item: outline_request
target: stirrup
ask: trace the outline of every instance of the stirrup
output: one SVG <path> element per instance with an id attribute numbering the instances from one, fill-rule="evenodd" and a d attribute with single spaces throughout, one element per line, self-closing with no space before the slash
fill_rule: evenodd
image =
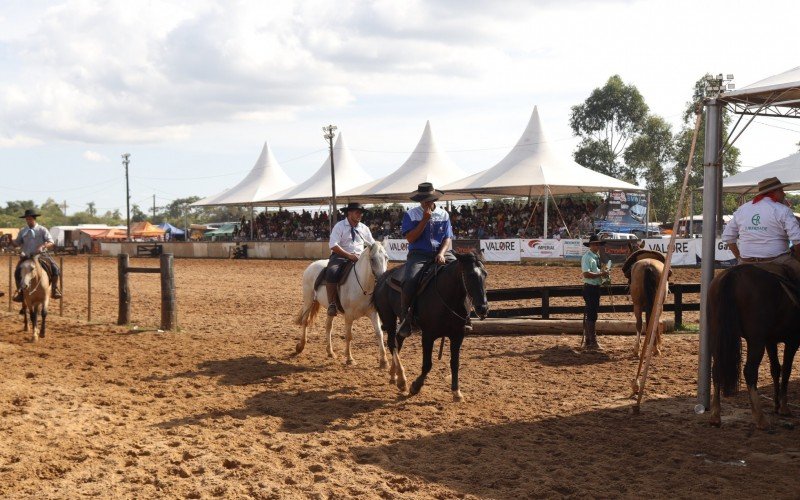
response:
<path id="1" fill-rule="evenodd" d="M 413 332 L 410 318 L 408 316 L 402 320 L 398 328 L 397 335 L 402 338 L 406 338 L 410 336 Z"/>
<path id="2" fill-rule="evenodd" d="M 17 291 L 12 298 L 12 301 L 20 303 L 23 302 L 23 294 L 21 291 Z"/>
<path id="3" fill-rule="evenodd" d="M 336 316 L 338 312 L 337 307 L 335 302 L 331 302 L 328 307 L 327 312 L 328 316 L 332 317 Z"/>

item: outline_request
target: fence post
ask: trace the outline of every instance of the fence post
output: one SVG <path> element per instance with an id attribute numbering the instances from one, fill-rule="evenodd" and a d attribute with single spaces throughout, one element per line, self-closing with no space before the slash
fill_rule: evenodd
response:
<path id="1" fill-rule="evenodd" d="M 682 288 L 678 285 L 673 291 L 674 299 L 674 312 L 676 329 L 680 325 L 682 325 L 682 303 L 683 305 L 682 296 L 683 292 Z"/>
<path id="2" fill-rule="evenodd" d="M 59 300 L 59 316 L 63 316 L 63 306 L 64 282 L 64 259 L 62 255 L 60 258 L 60 265 L 61 277 L 60 275 L 61 290 L 62 294 Z"/>
<path id="3" fill-rule="evenodd" d="M 171 330 L 177 326 L 177 314 L 175 304 L 175 291 L 173 261 L 173 254 L 169 253 L 160 254 L 160 265 L 161 295 L 162 299 L 161 310 L 161 330 Z"/>
<path id="4" fill-rule="evenodd" d="M 542 319 L 550 319 L 550 300 L 549 294 L 550 290 L 546 288 L 542 290 Z"/>
<path id="5" fill-rule="evenodd" d="M 12 310 L 12 297 L 15 292 L 15 288 L 12 288 L 12 283 L 13 271 L 12 266 L 13 256 L 9 254 L 8 265 L 8 311 L 11 312 Z"/>
<path id="6" fill-rule="evenodd" d="M 126 325 L 129 323 L 130 313 L 130 306 L 131 302 L 130 297 L 128 280 L 129 254 L 118 254 L 118 289 L 119 293 L 118 310 L 118 316 L 117 325 Z"/>
<path id="7" fill-rule="evenodd" d="M 87 322 L 91 322 L 92 312 L 92 257 L 93 256 L 89 255 L 87 265 L 88 270 L 87 277 Z"/>

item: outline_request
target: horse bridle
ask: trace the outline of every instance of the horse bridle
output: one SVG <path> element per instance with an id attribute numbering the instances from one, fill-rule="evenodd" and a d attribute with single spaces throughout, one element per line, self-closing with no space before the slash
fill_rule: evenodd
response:
<path id="1" fill-rule="evenodd" d="M 33 264 L 33 278 L 35 278 L 36 286 L 27 293 L 31 294 L 36 291 L 41 285 L 41 280 L 36 271 L 37 267 L 41 268 L 41 264 L 39 262 L 39 258 L 37 254 L 32 256 L 28 256 L 25 260 L 30 260 Z"/>
<path id="2" fill-rule="evenodd" d="M 470 296 L 465 280 L 463 267 L 460 262 L 455 261 L 459 267 L 459 273 L 464 290 L 466 299 L 469 303 L 469 307 L 467 307 L 467 312 L 466 317 L 463 317 L 451 308 L 440 292 L 438 286 L 438 275 L 440 270 L 445 268 L 448 265 L 438 266 L 434 269 L 434 288 L 436 291 L 437 295 L 448 311 L 466 324 L 468 321 L 470 314 L 474 309 L 474 305 Z"/>
<path id="3" fill-rule="evenodd" d="M 362 291 L 363 295 L 370 295 L 374 293 L 374 287 L 372 292 L 367 292 L 361 283 L 358 274 L 356 267 L 357 263 L 353 267 L 353 272 L 357 283 Z M 375 271 L 372 265 L 372 255 L 369 256 L 370 262 L 370 269 L 377 283 L 379 276 Z M 374 245 L 367 251 L 371 252 Z"/>

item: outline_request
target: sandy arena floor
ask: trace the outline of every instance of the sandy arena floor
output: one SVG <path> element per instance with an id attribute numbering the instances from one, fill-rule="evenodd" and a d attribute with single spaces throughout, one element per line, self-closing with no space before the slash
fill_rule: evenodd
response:
<path id="1" fill-rule="evenodd" d="M 436 364 L 421 395 L 401 397 L 377 364 L 377 352 L 368 320 L 360 319 L 355 328 L 355 366 L 343 365 L 341 330 L 336 335 L 337 358 L 327 358 L 319 321 L 302 356 L 292 356 L 299 331 L 292 321 L 300 306 L 300 276 L 308 261 L 176 260 L 176 271 L 180 332 L 158 333 L 159 312 L 158 277 L 151 275 L 132 276 L 133 318 L 131 327 L 116 326 L 116 260 L 95 257 L 93 273 L 93 323 L 86 323 L 86 257 L 67 258 L 64 316 L 59 318 L 57 303 L 51 309 L 48 337 L 34 345 L 25 340 L 17 314 L 0 312 L 0 354 L 4 374 L 0 389 L 0 498 L 156 498 L 426 498 L 635 497 L 797 497 L 800 466 L 797 419 L 774 419 L 774 431 L 755 431 L 744 392 L 723 401 L 723 428 L 709 428 L 706 416 L 693 414 L 698 342 L 696 334 L 669 335 L 652 370 L 647 399 L 639 416 L 630 414 L 629 384 L 636 368 L 631 337 L 601 337 L 606 354 L 578 353 L 579 337 L 467 338 L 462 354 L 462 390 L 468 401 L 453 404 L 447 381 L 447 357 Z M 579 283 L 577 268 L 491 265 L 489 287 Z M 419 337 L 414 337 L 402 352 L 411 379 L 420 372 Z M 698 270 L 677 270 L 675 281 L 697 282 Z M 762 395 L 772 396 L 766 364 L 762 366 Z M 795 378 L 790 386 L 790 401 L 797 403 L 800 397 Z M 135 265 L 157 265 L 155 260 L 134 260 Z M 686 323 L 697 322 L 697 313 L 687 313 Z M 0 274 L 5 291 L 5 263 Z"/>

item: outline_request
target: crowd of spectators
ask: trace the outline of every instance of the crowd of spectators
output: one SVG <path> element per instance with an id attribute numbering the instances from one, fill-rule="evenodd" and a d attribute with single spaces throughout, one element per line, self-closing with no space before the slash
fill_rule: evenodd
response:
<path id="1" fill-rule="evenodd" d="M 449 211 L 455 238 L 472 239 L 564 237 L 590 234 L 593 230 L 591 214 L 597 209 L 598 201 L 590 198 L 578 200 L 562 198 L 548 208 L 548 231 L 543 235 L 544 209 L 543 203 L 507 202 L 500 201 L 475 204 L 454 204 Z M 274 212 L 262 212 L 256 216 L 253 234 L 256 239 L 285 241 L 289 240 L 326 241 L 329 236 L 329 219 L 327 211 L 310 212 L 305 210 L 298 212 L 281 210 Z M 362 222 L 368 226 L 376 239 L 391 238 L 402 238 L 400 230 L 404 209 L 398 205 L 373 207 L 363 215 Z M 250 221 L 243 218 L 238 227 L 240 239 L 250 239 Z"/>

